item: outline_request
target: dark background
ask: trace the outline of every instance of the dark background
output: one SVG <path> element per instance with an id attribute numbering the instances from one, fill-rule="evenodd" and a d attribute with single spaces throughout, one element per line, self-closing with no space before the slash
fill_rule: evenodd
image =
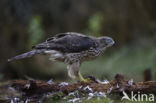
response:
<path id="1" fill-rule="evenodd" d="M 132 78 L 136 80 L 143 80 L 143 71 L 148 68 L 152 71 L 152 75 L 154 80 L 156 77 L 156 49 L 155 45 L 156 41 L 156 0 L 0 0 L 0 79 L 4 80 L 7 79 L 24 79 L 25 77 L 29 77 L 37 79 L 47 79 L 47 80 L 52 78 L 56 80 L 70 80 L 67 75 L 66 66 L 62 63 L 52 62 L 48 60 L 48 57 L 44 56 L 37 56 L 30 58 L 11 62 L 7 63 L 7 59 L 11 57 L 30 50 L 32 46 L 38 43 L 42 42 L 47 38 L 52 36 L 58 33 L 73 31 L 95 36 L 100 36 L 104 35 L 112 37 L 116 43 L 113 47 L 111 47 L 105 52 L 103 56 L 96 60 L 88 62 L 83 64 L 81 68 L 82 74 L 86 76 L 93 75 L 98 78 L 103 79 L 105 78 L 110 79 L 117 73 L 120 73 L 126 76 L 126 78 Z"/>

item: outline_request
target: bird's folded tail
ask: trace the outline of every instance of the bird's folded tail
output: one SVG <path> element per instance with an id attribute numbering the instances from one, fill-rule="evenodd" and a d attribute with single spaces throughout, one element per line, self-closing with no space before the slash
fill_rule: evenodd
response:
<path id="1" fill-rule="evenodd" d="M 42 53 L 46 50 L 43 49 L 41 50 L 34 50 L 21 54 L 16 56 L 9 59 L 7 60 L 10 61 L 26 58 L 34 56 L 33 55 Z"/>

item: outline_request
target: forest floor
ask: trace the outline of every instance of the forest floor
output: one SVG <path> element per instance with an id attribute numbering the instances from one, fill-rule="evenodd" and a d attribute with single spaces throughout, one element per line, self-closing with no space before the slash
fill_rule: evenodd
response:
<path id="1" fill-rule="evenodd" d="M 95 99 L 105 98 L 110 95 L 114 94 L 119 96 L 121 101 L 122 96 L 125 92 L 129 96 L 132 90 L 135 93 L 140 93 L 138 94 L 144 93 L 151 94 L 149 93 L 156 94 L 156 81 L 136 82 L 132 80 L 125 80 L 123 75 L 117 74 L 112 81 L 106 81 L 108 80 L 102 81 L 98 80 L 95 78 L 90 76 L 89 79 L 90 77 L 91 82 L 86 82 L 88 83 L 82 82 L 71 83 L 65 82 L 61 82 L 59 83 L 52 80 L 47 81 L 37 80 L 14 80 L 0 84 L 0 103 L 36 103 L 40 102 L 47 103 L 51 103 L 48 101 L 54 101 L 56 102 L 62 100 L 60 101 L 69 102 L 82 102 L 88 100 Z M 108 101 L 110 100 L 106 100 L 104 101 Z"/>

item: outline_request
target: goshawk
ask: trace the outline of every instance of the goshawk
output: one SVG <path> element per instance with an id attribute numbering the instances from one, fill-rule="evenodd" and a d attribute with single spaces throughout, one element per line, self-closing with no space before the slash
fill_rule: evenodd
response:
<path id="1" fill-rule="evenodd" d="M 80 66 L 82 62 L 94 59 L 101 55 L 107 47 L 109 47 L 113 45 L 114 44 L 114 40 L 111 38 L 106 36 L 98 37 L 98 38 L 91 36 L 89 36 L 74 32 L 68 32 L 66 33 L 62 33 L 58 34 L 55 36 L 47 39 L 46 41 L 35 46 L 33 46 L 33 50 L 30 51 L 20 55 L 8 59 L 8 61 L 11 61 L 24 58 L 30 57 L 37 54 L 49 54 L 50 56 L 50 60 L 54 60 L 63 62 L 67 64 L 67 68 L 69 77 L 73 78 L 80 77 L 78 78 L 82 81 L 86 81 L 86 79 L 84 79 L 80 73 Z"/>

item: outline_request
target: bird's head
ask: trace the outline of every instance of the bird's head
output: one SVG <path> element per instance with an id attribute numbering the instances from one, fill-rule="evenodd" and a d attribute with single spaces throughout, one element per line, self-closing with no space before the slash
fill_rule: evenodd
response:
<path id="1" fill-rule="evenodd" d="M 114 40 L 110 37 L 104 36 L 98 38 L 99 40 L 100 46 L 106 48 L 104 47 L 109 47 L 115 44 Z"/>

